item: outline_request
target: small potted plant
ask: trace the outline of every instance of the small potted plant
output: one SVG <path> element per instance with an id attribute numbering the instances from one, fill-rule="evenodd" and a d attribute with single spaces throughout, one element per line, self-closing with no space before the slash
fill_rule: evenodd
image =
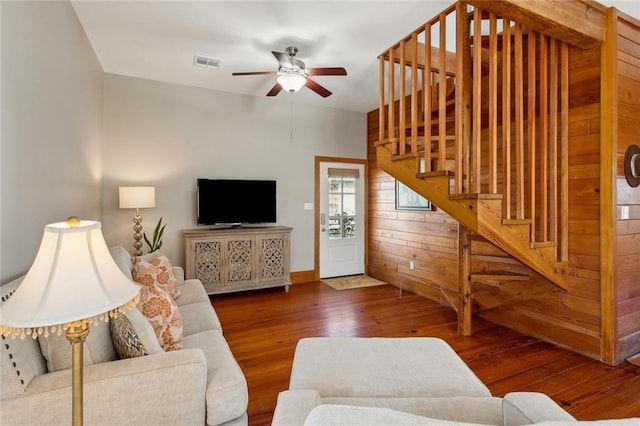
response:
<path id="1" fill-rule="evenodd" d="M 146 234 L 147 233 L 143 233 L 144 240 L 148 247 L 148 253 L 152 253 L 160 249 L 163 243 L 162 238 L 163 234 L 166 224 L 163 225 L 162 222 L 163 218 L 161 217 L 158 222 L 153 232 L 151 241 L 148 238 Z"/>

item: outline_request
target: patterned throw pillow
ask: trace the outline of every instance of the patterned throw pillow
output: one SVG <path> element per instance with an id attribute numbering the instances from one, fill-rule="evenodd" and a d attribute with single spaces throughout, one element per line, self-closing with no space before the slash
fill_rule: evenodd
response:
<path id="1" fill-rule="evenodd" d="M 177 305 L 173 297 L 161 285 L 155 285 L 156 281 L 151 275 L 149 271 L 149 267 L 143 264 L 141 259 L 135 258 L 134 261 L 134 268 L 132 272 L 134 279 L 141 286 L 139 308 L 152 326 L 161 347 L 166 351 L 180 350 L 184 339 L 183 332 L 182 318 Z"/>
<path id="2" fill-rule="evenodd" d="M 149 260 L 149 256 L 137 256 L 133 258 L 133 266 L 132 275 L 134 280 L 145 285 L 154 285 L 162 287 L 165 290 L 176 300 L 180 295 L 175 275 L 173 271 L 173 266 L 165 254 L 159 251 L 153 253 Z"/>
<path id="3" fill-rule="evenodd" d="M 137 308 L 133 308 L 110 321 L 110 327 L 113 344 L 120 359 L 136 357 L 163 352 L 156 337 L 155 333 L 151 325 L 141 312 Z"/>

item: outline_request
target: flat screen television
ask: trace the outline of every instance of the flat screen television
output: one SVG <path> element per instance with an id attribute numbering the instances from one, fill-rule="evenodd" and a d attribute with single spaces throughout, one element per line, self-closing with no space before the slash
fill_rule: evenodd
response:
<path id="1" fill-rule="evenodd" d="M 276 223 L 276 180 L 209 179 L 197 178 L 197 225 L 213 225 L 222 224 L 231 225 Z"/>

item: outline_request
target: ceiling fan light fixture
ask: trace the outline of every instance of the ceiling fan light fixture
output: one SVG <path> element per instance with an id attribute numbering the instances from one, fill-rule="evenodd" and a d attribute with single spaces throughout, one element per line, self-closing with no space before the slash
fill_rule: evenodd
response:
<path id="1" fill-rule="evenodd" d="M 294 93 L 300 90 L 306 83 L 307 78 L 305 74 L 299 70 L 291 69 L 293 70 L 283 70 L 279 71 L 276 79 L 278 83 L 285 90 L 291 93 Z"/>

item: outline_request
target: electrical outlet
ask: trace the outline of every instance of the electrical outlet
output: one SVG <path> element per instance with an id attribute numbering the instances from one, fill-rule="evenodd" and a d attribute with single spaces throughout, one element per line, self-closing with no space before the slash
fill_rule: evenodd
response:
<path id="1" fill-rule="evenodd" d="M 410 261 L 409 264 L 409 268 L 410 270 L 414 270 L 415 268 L 415 263 L 414 261 Z"/>
<path id="2" fill-rule="evenodd" d="M 629 206 L 621 206 L 620 211 L 620 219 L 623 220 L 628 220 L 629 218 Z"/>

